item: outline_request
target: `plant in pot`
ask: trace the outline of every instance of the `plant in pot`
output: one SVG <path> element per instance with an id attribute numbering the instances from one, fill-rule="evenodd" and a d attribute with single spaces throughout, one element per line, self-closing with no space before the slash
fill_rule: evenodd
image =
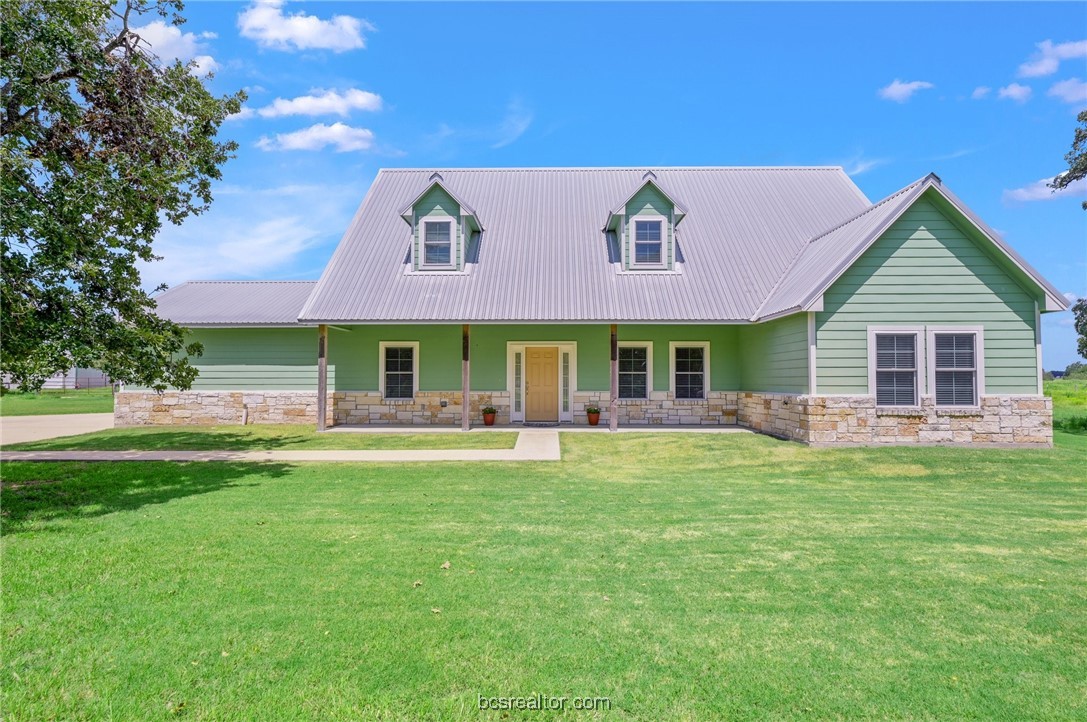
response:
<path id="1" fill-rule="evenodd" d="M 589 425 L 593 426 L 597 426 L 599 422 L 601 410 L 598 406 L 588 406 L 585 408 Z"/>
<path id="2" fill-rule="evenodd" d="M 495 423 L 497 410 L 493 407 L 489 406 L 482 409 L 483 420 L 486 426 L 493 426 Z"/>

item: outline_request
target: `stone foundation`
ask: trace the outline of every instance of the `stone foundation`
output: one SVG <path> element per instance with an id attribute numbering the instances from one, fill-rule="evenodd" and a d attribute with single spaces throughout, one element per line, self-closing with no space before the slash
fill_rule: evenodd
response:
<path id="1" fill-rule="evenodd" d="M 168 391 L 162 393 L 125 391 L 115 394 L 114 426 L 161 425 L 203 425 L 242 424 L 244 420 L 251 424 L 287 424 L 298 423 L 317 424 L 317 392 L 293 391 L 255 392 L 191 391 L 184 392 Z M 332 414 L 328 413 L 326 423 L 332 423 Z"/>
<path id="2" fill-rule="evenodd" d="M 953 409 L 937 407 L 932 397 L 923 397 L 920 407 L 898 408 L 877 407 L 872 396 L 808 396 L 774 393 L 740 393 L 738 424 L 764 433 L 817 446 L 906 444 L 932 445 L 955 444 L 1042 447 L 1052 446 L 1052 403 L 1050 398 L 1037 396 L 983 396 L 977 409 Z"/>
<path id="3" fill-rule="evenodd" d="M 676 399 L 671 392 L 651 392 L 650 398 L 645 400 L 621 399 L 617 403 L 618 422 L 620 426 L 663 425 L 732 425 L 737 423 L 737 392 L 709 392 L 707 399 L 694 400 Z M 601 409 L 601 425 L 608 425 L 610 417 L 610 392 L 575 391 L 574 396 L 573 421 L 575 425 L 587 425 L 586 406 L 595 405 Z"/>
<path id="4" fill-rule="evenodd" d="M 351 391 L 339 392 L 333 394 L 333 416 L 335 424 L 424 425 L 443 425 L 459 427 L 461 422 L 462 392 L 418 392 L 412 400 L 387 400 L 378 392 Z M 470 394 L 469 405 L 470 420 L 473 425 L 483 425 L 482 409 L 492 405 L 496 410 L 496 425 L 510 424 L 510 393 L 501 391 L 490 392 L 474 392 Z"/>

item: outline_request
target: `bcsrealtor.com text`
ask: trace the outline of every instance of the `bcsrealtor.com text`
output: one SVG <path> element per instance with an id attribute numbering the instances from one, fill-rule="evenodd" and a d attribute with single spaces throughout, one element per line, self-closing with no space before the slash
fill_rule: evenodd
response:
<path id="1" fill-rule="evenodd" d="M 579 697 L 553 696 L 540 694 L 529 696 L 490 696 L 478 695 L 478 710 L 527 710 L 564 711 L 568 709 L 594 711 L 609 711 L 611 707 L 610 697 Z"/>

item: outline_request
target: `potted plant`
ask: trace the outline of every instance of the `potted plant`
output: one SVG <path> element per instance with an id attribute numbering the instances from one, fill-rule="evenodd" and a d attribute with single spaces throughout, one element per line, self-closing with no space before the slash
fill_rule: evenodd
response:
<path id="1" fill-rule="evenodd" d="M 598 406 L 587 406 L 585 410 L 586 412 L 589 425 L 593 426 L 597 426 L 599 422 L 601 410 Z"/>
<path id="2" fill-rule="evenodd" d="M 483 420 L 486 426 L 494 426 L 496 419 L 496 408 L 489 406 L 482 409 Z"/>

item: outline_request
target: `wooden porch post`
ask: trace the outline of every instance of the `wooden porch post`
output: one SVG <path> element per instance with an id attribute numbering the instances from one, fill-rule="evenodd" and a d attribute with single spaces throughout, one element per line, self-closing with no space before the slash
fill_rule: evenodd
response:
<path id="1" fill-rule="evenodd" d="M 618 427 L 618 417 L 617 413 L 618 403 L 618 357 L 617 324 L 612 324 L 610 330 L 610 357 L 611 361 L 610 384 L 609 429 L 612 431 L 616 431 Z"/>
<path id="2" fill-rule="evenodd" d="M 318 370 L 317 389 L 317 430 L 322 431 L 326 430 L 327 399 L 327 352 L 328 326 L 321 323 L 318 327 Z"/>
<path id="3" fill-rule="evenodd" d="M 470 328 L 468 324 L 462 325 L 462 408 L 461 427 L 462 431 L 468 431 L 470 428 Z"/>

